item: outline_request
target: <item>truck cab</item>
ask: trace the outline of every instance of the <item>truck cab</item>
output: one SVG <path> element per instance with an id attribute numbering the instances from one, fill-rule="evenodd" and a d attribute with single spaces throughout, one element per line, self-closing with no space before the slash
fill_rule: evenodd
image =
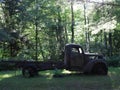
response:
<path id="1" fill-rule="evenodd" d="M 74 44 L 68 44 L 65 46 L 64 61 L 64 65 L 65 65 L 67 70 L 71 70 L 78 71 L 86 73 L 103 74 L 107 74 L 108 70 L 106 62 L 103 56 L 104 55 L 93 53 L 85 53 L 83 49 L 80 45 Z"/>

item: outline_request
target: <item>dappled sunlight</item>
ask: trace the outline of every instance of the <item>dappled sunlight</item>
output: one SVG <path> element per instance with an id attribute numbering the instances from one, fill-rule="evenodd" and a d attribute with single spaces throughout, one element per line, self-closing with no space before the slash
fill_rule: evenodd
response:
<path id="1" fill-rule="evenodd" d="M 47 73 L 44 75 L 48 76 L 52 74 L 51 73 Z"/>
<path id="2" fill-rule="evenodd" d="M 114 71 L 112 72 L 108 72 L 108 74 L 109 76 L 116 75 L 116 72 Z"/>
<path id="3" fill-rule="evenodd" d="M 61 70 L 48 70 L 40 72 L 39 73 L 40 76 L 45 77 L 50 80 L 51 79 L 53 79 L 55 77 L 67 77 L 73 75 L 78 75 L 80 74 L 74 71 L 69 71 L 65 69 Z"/>
<path id="4" fill-rule="evenodd" d="M 0 81 L 3 79 L 13 77 L 13 75 L 9 74 L 3 74 L 5 75 L 0 75 Z"/>
<path id="5" fill-rule="evenodd" d="M 101 22 L 99 22 L 97 26 L 93 27 L 89 27 L 93 30 L 92 33 L 92 34 L 96 34 L 102 30 L 105 30 L 105 32 L 110 32 L 108 31 L 112 30 L 116 28 L 117 20 L 116 22 L 115 17 L 113 17 L 113 19 L 109 21 L 104 22 L 104 20 L 101 20 Z M 112 32 L 114 32 L 113 30 Z"/>
<path id="6" fill-rule="evenodd" d="M 12 75 L 7 74 L 3 75 L 3 78 L 8 78 L 14 76 Z"/>
<path id="7" fill-rule="evenodd" d="M 0 81 L 4 79 L 9 78 L 20 75 L 22 73 L 19 71 L 1 71 L 0 74 Z"/>
<path id="8" fill-rule="evenodd" d="M 49 70 L 45 71 L 43 71 L 39 72 L 39 75 L 43 77 L 45 77 L 50 80 L 51 79 L 53 78 L 54 72 L 53 72 Z"/>
<path id="9" fill-rule="evenodd" d="M 49 80 L 53 78 L 53 73 L 45 73 L 45 77 L 46 75 L 48 80 L 49 78 Z"/>
<path id="10" fill-rule="evenodd" d="M 120 70 L 120 66 L 118 69 Z"/>
<path id="11" fill-rule="evenodd" d="M 64 74 L 71 74 L 72 72 L 64 69 L 62 72 Z"/>
<path id="12" fill-rule="evenodd" d="M 102 3 L 103 1 L 106 2 L 113 2 L 113 0 L 89 0 L 90 2 L 94 1 L 92 2 L 97 2 Z"/>

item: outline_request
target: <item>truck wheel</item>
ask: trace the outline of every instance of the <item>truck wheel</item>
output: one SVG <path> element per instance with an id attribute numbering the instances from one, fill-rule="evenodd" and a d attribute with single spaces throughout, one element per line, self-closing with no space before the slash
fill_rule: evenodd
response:
<path id="1" fill-rule="evenodd" d="M 101 75 L 107 75 L 107 69 L 101 65 L 95 65 L 92 70 L 92 74 Z"/>
<path id="2" fill-rule="evenodd" d="M 23 76 L 27 78 L 34 76 L 33 73 L 33 72 L 32 68 L 23 68 L 22 71 Z"/>

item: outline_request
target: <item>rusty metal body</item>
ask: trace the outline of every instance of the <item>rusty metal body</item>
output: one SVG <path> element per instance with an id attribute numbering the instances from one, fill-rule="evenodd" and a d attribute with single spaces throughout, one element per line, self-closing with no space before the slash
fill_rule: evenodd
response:
<path id="1" fill-rule="evenodd" d="M 66 67 L 66 69 L 71 70 L 79 71 L 87 73 L 91 73 L 94 67 L 95 69 L 95 66 L 98 67 L 95 65 L 99 65 L 99 68 L 101 68 L 105 70 L 105 74 L 106 74 L 108 70 L 106 60 L 105 62 L 104 56 L 99 54 L 93 53 L 85 53 L 83 49 L 80 45 L 74 44 L 68 44 L 65 46 L 65 50 L 64 63 Z"/>

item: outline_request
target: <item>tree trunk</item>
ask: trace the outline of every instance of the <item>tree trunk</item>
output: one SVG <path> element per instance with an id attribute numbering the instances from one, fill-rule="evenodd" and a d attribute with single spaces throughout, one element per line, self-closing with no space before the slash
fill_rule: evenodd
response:
<path id="1" fill-rule="evenodd" d="M 104 30 L 104 45 L 106 52 L 104 53 L 107 53 L 107 47 L 108 49 L 107 40 L 107 34 Z"/>
<path id="2" fill-rule="evenodd" d="M 38 22 L 37 17 L 38 19 L 38 12 L 37 14 L 38 10 L 38 4 L 37 6 L 38 2 L 39 1 L 35 0 L 36 10 L 35 23 L 35 42 L 36 40 L 35 44 L 35 48 L 36 52 L 35 53 L 35 60 L 38 61 Z"/>
<path id="3" fill-rule="evenodd" d="M 89 46 L 90 42 L 90 38 L 89 31 L 89 27 L 86 27 L 87 24 L 89 24 L 89 20 L 87 16 L 86 15 L 86 1 L 84 4 L 84 22 L 85 28 L 84 26 L 85 36 L 85 41 L 86 47 L 85 51 L 88 52 L 89 52 L 90 44 Z"/>
<path id="4" fill-rule="evenodd" d="M 71 33 L 72 31 L 71 43 L 74 43 L 74 14 L 73 5 L 73 1 L 71 1 L 71 19 L 72 17 L 71 26 Z"/>
<path id="5" fill-rule="evenodd" d="M 63 36 L 65 36 L 63 34 L 64 30 L 62 24 L 61 12 L 59 12 L 58 13 L 58 21 L 57 25 L 58 29 L 57 27 L 58 32 L 55 32 L 58 34 L 58 38 L 59 44 L 60 45 L 59 48 L 60 52 L 63 48 L 64 46 L 64 42 L 63 38 L 64 40 Z M 61 9 L 61 7 L 58 8 L 58 11 L 61 11 L 59 9 Z"/>
<path id="6" fill-rule="evenodd" d="M 35 60 L 38 61 L 38 24 L 36 20 L 35 22 L 35 29 L 36 27 L 35 32 L 35 42 L 36 40 L 35 45 L 35 51 L 36 49 L 35 56 Z"/>
<path id="7" fill-rule="evenodd" d="M 109 47 L 110 45 L 109 49 L 110 51 L 109 50 L 109 55 L 112 56 L 112 34 L 113 33 L 109 32 Z"/>
<path id="8" fill-rule="evenodd" d="M 90 36 L 89 27 L 87 27 L 87 32 L 86 30 L 87 34 L 86 39 L 87 44 L 86 47 L 87 45 L 87 50 L 85 51 L 90 52 Z M 87 17 L 87 23 L 89 26 L 89 19 Z"/>
<path id="9" fill-rule="evenodd" d="M 3 42 L 2 45 L 3 50 L 2 55 L 2 59 L 4 59 L 5 55 L 5 42 Z"/>
<path id="10" fill-rule="evenodd" d="M 64 30 L 65 28 L 65 43 L 68 43 L 68 34 L 66 26 L 65 26 Z"/>

